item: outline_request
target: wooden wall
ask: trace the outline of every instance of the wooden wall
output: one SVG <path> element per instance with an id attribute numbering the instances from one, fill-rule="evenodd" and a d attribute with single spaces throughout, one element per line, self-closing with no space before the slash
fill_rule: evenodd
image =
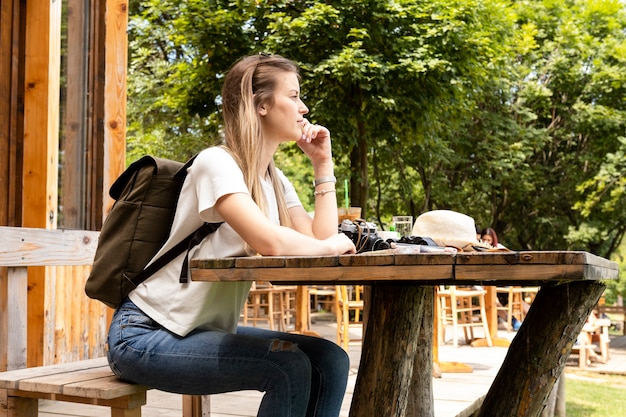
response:
<path id="1" fill-rule="evenodd" d="M 60 120 L 59 115 L 61 40 L 61 1 L 37 0 L 1 0 L 0 5 L 0 226 L 16 226 L 52 229 L 57 228 L 59 177 L 58 173 Z M 66 0 L 78 33 L 72 32 L 68 35 L 75 42 L 85 33 L 89 39 L 79 50 L 85 57 L 68 56 L 68 61 L 88 67 L 80 86 L 71 84 L 67 87 L 78 95 L 88 95 L 84 108 L 72 107 L 69 117 L 83 124 L 79 132 L 73 132 L 68 170 L 69 181 L 84 184 L 80 192 L 72 193 L 64 203 L 67 207 L 87 209 L 85 216 L 71 215 L 71 227 L 98 230 L 112 202 L 108 197 L 108 188 L 125 166 L 127 36 L 128 0 Z M 28 366 L 102 355 L 104 347 L 103 339 L 112 311 L 105 307 L 95 306 L 84 294 L 83 286 L 88 266 L 74 267 L 28 267 Z M 0 295 L 6 295 L 9 287 L 7 269 L 0 266 Z M 73 72 L 73 80 L 77 80 L 80 69 Z M 0 305 L 0 314 L 6 310 L 6 305 Z"/>
<path id="2" fill-rule="evenodd" d="M 44 341 L 43 364 L 63 363 L 78 360 L 105 356 L 106 339 L 111 310 L 98 301 L 92 300 L 85 296 L 84 286 L 90 271 L 90 266 L 60 266 L 47 268 L 46 279 L 45 309 L 44 314 L 46 318 L 43 331 Z"/>

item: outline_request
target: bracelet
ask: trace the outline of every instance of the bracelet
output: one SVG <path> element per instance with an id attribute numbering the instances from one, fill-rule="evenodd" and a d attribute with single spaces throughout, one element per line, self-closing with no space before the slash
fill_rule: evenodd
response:
<path id="1" fill-rule="evenodd" d="M 333 174 L 333 176 L 325 176 L 314 180 L 314 187 L 315 187 L 321 184 L 330 182 L 335 183 L 336 183 L 336 178 Z"/>
<path id="2" fill-rule="evenodd" d="M 314 194 L 313 192 L 314 196 L 322 195 L 322 196 L 328 193 L 335 192 L 337 191 L 334 189 L 324 189 L 326 190 L 315 191 Z"/>

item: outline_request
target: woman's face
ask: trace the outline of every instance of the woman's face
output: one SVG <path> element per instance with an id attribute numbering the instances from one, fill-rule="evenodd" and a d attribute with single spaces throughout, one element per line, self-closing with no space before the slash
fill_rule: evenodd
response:
<path id="1" fill-rule="evenodd" d="M 300 88 L 298 79 L 295 73 L 289 72 L 283 72 L 278 75 L 276 86 L 273 97 L 273 103 L 262 105 L 259 110 L 264 136 L 267 139 L 281 142 L 298 140 L 302 134 L 302 127 L 304 123 L 304 116 L 309 110 L 300 98 Z"/>
<path id="2" fill-rule="evenodd" d="M 491 245 L 493 244 L 493 240 L 491 236 L 488 234 L 486 234 L 482 236 L 482 241 L 486 243 Z"/>

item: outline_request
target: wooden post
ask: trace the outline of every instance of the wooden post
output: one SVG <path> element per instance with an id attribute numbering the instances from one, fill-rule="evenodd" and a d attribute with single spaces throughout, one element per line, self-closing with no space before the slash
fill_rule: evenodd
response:
<path id="1" fill-rule="evenodd" d="M 511 344 L 504 362 L 483 402 L 479 417 L 486 417 L 496 414 L 501 417 L 535 417 L 539 416 L 555 382 L 560 376 L 573 345 L 585 322 L 606 287 L 600 281 L 584 281 L 557 285 L 544 285 L 538 293 L 517 335 Z M 543 324 L 548 317 L 552 325 L 546 328 Z"/>
<path id="2" fill-rule="evenodd" d="M 127 37 L 128 17 L 128 0 L 106 0 L 105 29 L 105 93 L 104 116 L 104 145 L 103 190 L 104 195 L 103 206 L 103 218 L 105 218 L 113 202 L 108 193 L 110 186 L 124 169 L 125 165 L 126 129 L 126 96 L 127 57 L 128 41 Z"/>
<path id="3" fill-rule="evenodd" d="M 386 417 L 397 417 L 404 416 L 407 408 L 413 375 L 413 371 L 424 310 L 425 288 L 413 285 L 380 284 L 372 286 L 372 298 L 358 376 L 353 397 L 360 400 L 351 404 L 350 417 L 370 417 L 373 410 L 388 410 Z M 426 368 L 428 380 L 431 378 L 432 358 L 430 363 L 421 363 L 420 367 Z M 381 367 L 379 363 L 384 363 L 389 366 Z M 432 341 L 428 340 L 428 346 Z"/>
<path id="4" fill-rule="evenodd" d="M 210 396 L 208 395 L 200 396 L 202 395 L 183 395 L 182 402 L 182 417 L 210 417 Z"/>
<path id="5" fill-rule="evenodd" d="M 26 3 L 26 20 L 24 120 L 24 144 L 22 214 L 22 225 L 28 227 L 55 228 L 57 219 L 59 118 L 61 6 L 61 2 L 52 2 L 45 0 L 37 0 Z M 28 366 L 37 366 L 43 364 L 43 340 L 45 311 L 45 267 L 35 267 L 28 270 L 29 289 L 28 302 Z"/>
<path id="6" fill-rule="evenodd" d="M 492 341 L 498 338 L 498 326 L 497 303 L 497 292 L 495 286 L 486 286 L 485 288 L 486 292 L 485 297 L 486 312 L 489 330 Z"/>

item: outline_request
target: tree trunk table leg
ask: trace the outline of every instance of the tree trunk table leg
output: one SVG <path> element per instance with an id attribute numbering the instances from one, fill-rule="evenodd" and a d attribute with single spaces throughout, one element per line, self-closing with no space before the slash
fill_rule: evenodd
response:
<path id="1" fill-rule="evenodd" d="M 414 361 L 413 372 L 407 409 L 406 412 L 406 417 L 434 417 L 434 403 L 432 381 L 432 368 L 424 364 L 433 364 L 433 343 L 434 322 L 435 294 L 434 287 L 422 287 L 424 291 L 424 299 L 422 321 L 418 340 L 417 351 Z"/>
<path id="2" fill-rule="evenodd" d="M 585 322 L 605 289 L 605 285 L 597 281 L 583 281 L 551 286 L 545 284 L 538 293 L 518 333 L 512 342 L 504 362 L 483 402 L 479 417 L 487 417 L 496 414 L 501 417 L 536 417 L 540 415 L 555 382 L 561 375 L 573 345 Z"/>
<path id="3" fill-rule="evenodd" d="M 374 415 L 383 415 L 387 417 L 404 417 L 407 408 L 421 328 L 423 320 L 425 294 L 432 294 L 428 288 L 412 285 L 380 284 L 371 287 L 371 300 L 366 331 L 362 347 L 361 359 L 349 417 L 370 417 Z M 429 363 L 418 363 L 419 367 L 425 369 L 418 371 L 430 380 L 432 369 L 432 356 Z M 431 349 L 432 330 L 431 326 L 427 344 Z"/>

